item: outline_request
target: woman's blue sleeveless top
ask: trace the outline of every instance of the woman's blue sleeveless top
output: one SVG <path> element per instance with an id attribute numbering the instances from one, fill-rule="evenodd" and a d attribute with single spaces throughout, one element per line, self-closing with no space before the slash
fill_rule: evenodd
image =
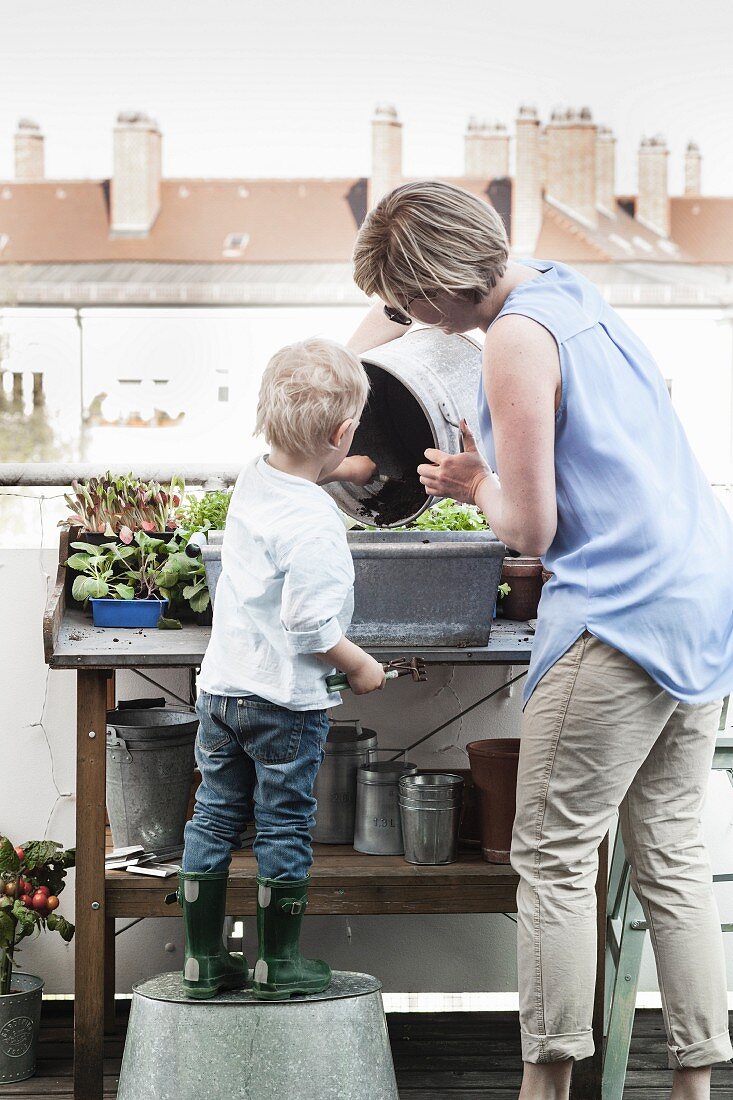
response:
<path id="1" fill-rule="evenodd" d="M 709 702 L 733 691 L 733 522 L 714 494 L 693 453 L 670 400 L 664 379 L 650 352 L 587 279 L 563 264 L 544 261 L 521 261 L 542 273 L 511 291 L 498 317 L 517 313 L 535 320 L 550 332 L 558 345 L 563 391 L 555 425 L 555 469 L 558 521 L 556 535 L 543 560 L 553 575 L 543 588 L 531 661 L 523 695 L 525 704 L 543 675 L 585 630 L 635 660 L 666 692 L 685 703 Z M 477 403 L 484 452 L 492 468 L 497 469 L 489 408 L 481 384 Z"/>

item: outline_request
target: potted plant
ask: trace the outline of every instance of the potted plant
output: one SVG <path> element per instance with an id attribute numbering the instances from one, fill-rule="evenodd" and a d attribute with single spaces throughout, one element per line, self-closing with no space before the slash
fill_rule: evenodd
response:
<path id="1" fill-rule="evenodd" d="M 123 543 L 129 544 L 135 532 L 139 530 L 149 533 L 162 533 L 175 530 L 179 525 L 178 513 L 185 489 L 183 478 L 174 477 L 169 486 L 165 487 L 154 481 L 142 481 L 131 474 L 113 476 L 109 471 L 100 478 L 91 478 L 85 481 L 72 480 L 73 494 L 66 494 L 64 498 L 71 511 L 66 520 L 61 521 L 60 526 L 79 528 L 80 532 L 109 538 L 117 535 Z"/>
<path id="2" fill-rule="evenodd" d="M 100 477 L 72 481 L 72 492 L 64 496 L 71 513 L 58 526 L 69 529 L 71 540 L 98 545 L 113 540 L 129 545 L 137 531 L 143 531 L 165 541 L 172 538 L 179 525 L 178 515 L 186 485 L 181 477 L 174 477 L 169 485 L 164 486 L 154 481 L 142 481 L 131 474 L 113 475 L 109 472 Z M 67 572 L 65 596 L 67 605 L 72 606 L 77 603 L 72 594 L 72 575 Z"/>
<path id="3" fill-rule="evenodd" d="M 232 489 L 207 491 L 200 497 L 189 494 L 185 504 L 180 511 L 179 517 L 181 526 L 192 532 L 223 531 L 225 525 L 232 494 Z"/>
<path id="4" fill-rule="evenodd" d="M 183 606 L 194 612 L 203 612 L 210 603 L 204 568 L 201 562 L 185 553 L 189 532 L 179 532 L 167 542 L 138 530 L 129 546 L 113 541 L 98 545 L 76 542 L 71 545 L 77 552 L 67 559 L 66 566 L 79 574 L 73 581 L 72 596 L 84 606 L 91 603 L 94 622 L 96 626 L 177 628 L 181 625 L 179 621 L 165 616 L 168 608 L 178 611 Z"/>
<path id="5" fill-rule="evenodd" d="M 348 538 L 355 568 L 355 610 L 348 636 L 360 645 L 429 646 L 483 646 L 488 641 L 505 547 L 497 540 L 478 508 L 446 498 L 418 517 L 409 528 L 369 528 L 347 520 Z M 203 552 L 212 599 L 221 570 L 221 545 L 211 541 Z"/>
<path id="6" fill-rule="evenodd" d="M 66 871 L 75 864 L 75 850 L 63 850 L 60 843 L 52 841 L 32 841 L 16 847 L 4 836 L 0 841 L 0 1033 L 0 1081 L 7 1083 L 24 1080 L 34 1075 L 43 985 L 41 978 L 14 970 L 20 943 L 34 933 L 57 932 L 68 943 L 74 935 L 74 926 L 58 913 L 59 895 L 64 888 Z"/>

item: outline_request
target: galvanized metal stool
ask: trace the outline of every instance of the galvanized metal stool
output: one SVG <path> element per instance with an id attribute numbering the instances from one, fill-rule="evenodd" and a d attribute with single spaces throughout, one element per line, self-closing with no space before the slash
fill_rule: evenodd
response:
<path id="1" fill-rule="evenodd" d="M 603 1066 L 603 1100 L 622 1100 L 632 1033 L 642 954 L 648 926 L 640 903 L 630 884 L 630 867 L 626 859 L 620 828 L 616 835 L 610 870 L 607 912 L 605 1043 Z M 733 738 L 719 737 L 711 768 L 726 771 L 733 786 Z M 725 697 L 718 732 L 726 730 L 729 700 Z M 713 882 L 733 881 L 733 874 L 713 875 Z M 723 924 L 723 931 L 733 932 L 733 924 Z"/>
<path id="2" fill-rule="evenodd" d="M 172 972 L 133 986 L 133 999 L 117 1095 L 119 1100 L 277 1100 L 292 1096 L 302 1100 L 399 1100 L 381 995 L 381 982 L 368 975 L 334 971 L 332 986 L 323 993 L 279 1002 L 258 1001 L 246 990 L 224 993 L 208 1001 L 192 1001 L 183 994 L 180 972 Z"/>

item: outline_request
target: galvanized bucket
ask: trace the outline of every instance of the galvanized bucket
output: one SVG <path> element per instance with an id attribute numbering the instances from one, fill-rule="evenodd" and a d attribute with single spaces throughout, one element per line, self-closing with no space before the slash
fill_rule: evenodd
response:
<path id="1" fill-rule="evenodd" d="M 462 777 L 450 774 L 404 776 L 399 783 L 399 806 L 404 842 L 405 860 L 413 864 L 442 865 L 454 862 L 458 859 L 458 839 L 462 810 L 462 802 L 464 782 Z"/>
<path id="2" fill-rule="evenodd" d="M 107 807 L 114 846 L 121 847 L 138 844 L 153 852 L 182 845 L 194 769 L 194 745 L 199 722 L 192 711 L 182 707 L 154 707 L 150 708 L 110 711 L 107 716 Z"/>
<path id="3" fill-rule="evenodd" d="M 403 647 L 426 646 L 483 646 L 488 643 L 505 548 L 490 531 L 416 531 L 349 531 L 347 537 L 355 568 L 354 611 L 348 637 L 361 646 L 387 645 Z"/>
<path id="4" fill-rule="evenodd" d="M 36 976 L 16 972 L 11 979 L 11 994 L 0 996 L 0 1084 L 13 1083 L 29 1079 L 35 1072 L 44 980 Z"/>
<path id="5" fill-rule="evenodd" d="M 357 771 L 360 766 L 370 763 L 377 749 L 377 733 L 370 729 L 363 729 L 359 720 L 332 723 L 324 747 L 325 755 L 317 776 L 314 788 L 314 795 L 317 800 L 316 824 L 311 835 L 314 842 L 329 844 L 352 844 L 354 840 L 357 787 Z"/>
<path id="6" fill-rule="evenodd" d="M 465 334 L 444 334 L 438 328 L 413 329 L 402 337 L 365 353 L 361 359 L 371 384 L 369 400 L 356 431 L 352 448 L 354 454 L 369 455 L 377 464 L 381 474 L 392 478 L 388 483 L 375 483 L 365 487 L 336 483 L 326 487 L 345 513 L 358 521 L 386 527 L 409 523 L 436 499 L 427 496 L 416 472 L 417 466 L 424 461 L 424 449 L 434 447 L 455 454 L 463 448 L 459 421 L 465 417 L 478 440 L 476 399 L 482 368 L 481 346 Z"/>
<path id="7" fill-rule="evenodd" d="M 417 765 L 405 760 L 401 762 L 396 761 L 374 762 L 359 768 L 357 774 L 357 792 L 354 849 L 365 854 L 382 855 L 402 855 L 404 851 L 398 800 L 398 782 L 403 775 L 416 773 Z M 394 752 L 398 750 L 378 750 Z"/>
<path id="8" fill-rule="evenodd" d="M 368 975 L 335 971 L 332 982 L 325 992 L 280 1002 L 257 1001 L 250 990 L 225 992 L 206 1002 L 188 999 L 182 990 L 180 972 L 166 974 L 135 985 L 117 1096 L 119 1100 L 221 1100 L 399 1100 L 379 981 Z"/>

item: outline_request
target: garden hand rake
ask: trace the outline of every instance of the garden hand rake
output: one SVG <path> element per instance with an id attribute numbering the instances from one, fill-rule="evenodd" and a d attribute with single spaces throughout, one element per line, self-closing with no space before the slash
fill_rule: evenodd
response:
<path id="1" fill-rule="evenodd" d="M 428 679 L 424 659 L 417 657 L 404 657 L 397 658 L 382 665 L 385 671 L 385 679 L 390 680 L 409 675 L 414 682 L 424 682 Z M 346 690 L 350 688 L 347 675 L 343 672 L 330 675 L 326 679 L 327 688 L 333 692 Z"/>

